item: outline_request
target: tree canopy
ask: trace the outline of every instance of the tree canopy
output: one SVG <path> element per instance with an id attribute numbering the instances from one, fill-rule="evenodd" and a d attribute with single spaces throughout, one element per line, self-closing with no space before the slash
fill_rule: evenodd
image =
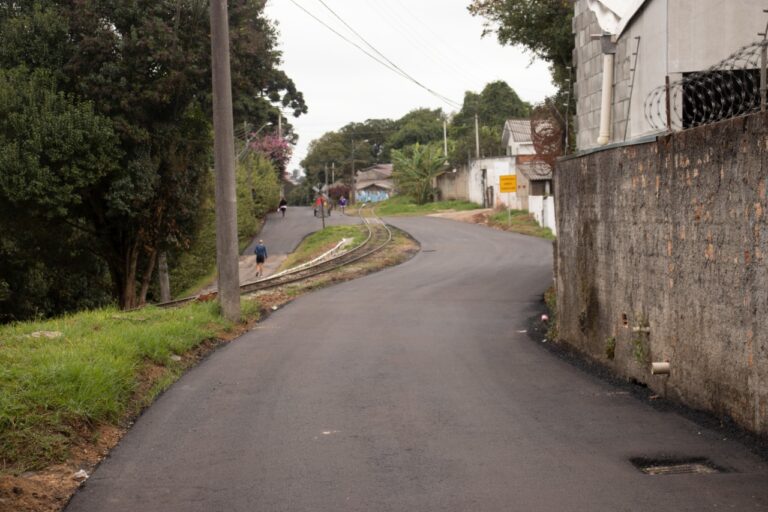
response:
<path id="1" fill-rule="evenodd" d="M 16 103 L 8 99 L 1 107 L 13 115 L 5 121 L 0 141 L 0 202 L 13 208 L 38 228 L 46 242 L 57 241 L 59 223 L 78 229 L 79 237 L 108 267 L 115 299 L 126 309 L 144 301 L 159 250 L 186 247 L 199 219 L 199 208 L 210 166 L 211 137 L 210 52 L 208 2 L 200 0 L 71 1 L 61 0 L 22 2 L 0 1 L 0 89 L 14 87 L 26 93 Z M 296 115 L 307 111 L 302 95 L 282 69 L 275 25 L 264 16 L 264 0 L 230 0 L 230 13 L 233 92 L 236 121 L 258 126 L 273 120 L 286 109 Z M 30 120 L 27 129 L 13 130 L 25 118 Z M 7 283 L 10 292 L 21 293 L 19 284 Z"/>

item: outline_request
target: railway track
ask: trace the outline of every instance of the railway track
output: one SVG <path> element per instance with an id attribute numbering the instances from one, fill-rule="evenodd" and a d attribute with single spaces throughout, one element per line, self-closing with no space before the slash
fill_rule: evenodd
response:
<path id="1" fill-rule="evenodd" d="M 294 283 L 332 271 L 363 259 L 383 249 L 392 239 L 392 233 L 389 227 L 376 215 L 374 207 L 370 209 L 371 216 L 365 215 L 365 205 L 358 209 L 358 214 L 369 231 L 366 240 L 357 246 L 336 256 L 325 259 L 311 265 L 302 265 L 282 272 L 274 276 L 270 276 L 240 285 L 240 293 L 244 294 L 278 287 Z M 202 296 L 198 295 L 157 304 L 156 305 L 164 308 L 178 306 L 199 300 Z M 205 299 L 209 300 L 215 296 L 217 292 L 205 295 Z"/>

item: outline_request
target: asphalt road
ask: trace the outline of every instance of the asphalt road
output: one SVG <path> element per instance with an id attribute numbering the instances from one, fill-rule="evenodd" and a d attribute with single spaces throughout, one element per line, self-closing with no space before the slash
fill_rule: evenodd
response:
<path id="1" fill-rule="evenodd" d="M 404 265 L 304 296 L 277 313 L 247 335 L 220 350 L 180 380 L 145 413 L 71 503 L 67 511 L 244 511 L 408 511 L 649 511 L 768 510 L 768 468 L 740 445 L 719 437 L 672 412 L 663 413 L 560 360 L 523 332 L 551 278 L 551 245 L 544 241 L 441 219 L 415 218 L 394 221 L 421 241 L 423 252 Z M 731 471 L 725 474 L 650 476 L 641 473 L 627 461 L 632 456 L 654 457 L 664 454 L 707 457 Z"/>
<path id="2" fill-rule="evenodd" d="M 239 276 L 241 285 L 257 280 L 254 248 L 259 239 L 263 239 L 268 251 L 268 257 L 264 267 L 264 276 L 269 276 L 277 270 L 290 253 L 292 253 L 304 238 L 322 228 L 322 219 L 313 215 L 313 209 L 309 207 L 288 207 L 285 217 L 278 213 L 269 213 L 261 231 L 241 254 L 239 258 Z M 325 218 L 326 226 L 358 224 L 362 222 L 353 209 L 348 210 L 352 215 L 341 215 L 336 209 L 331 216 Z M 216 290 L 218 283 L 214 281 L 200 292 L 209 293 Z"/>

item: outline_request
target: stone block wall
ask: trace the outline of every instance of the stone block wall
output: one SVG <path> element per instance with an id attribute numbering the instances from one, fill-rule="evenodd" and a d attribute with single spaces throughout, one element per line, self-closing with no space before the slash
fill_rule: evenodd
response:
<path id="1" fill-rule="evenodd" d="M 647 384 L 650 388 L 693 407 L 729 416 L 751 431 L 768 435 L 768 234 L 766 184 L 768 177 L 768 114 L 757 114 L 669 135 L 650 143 L 610 149 L 558 162 L 555 177 L 558 240 L 556 256 L 559 337 L 587 355 L 612 367 L 618 374 Z M 651 361 L 670 361 L 672 373 L 667 377 L 650 375 Z"/>

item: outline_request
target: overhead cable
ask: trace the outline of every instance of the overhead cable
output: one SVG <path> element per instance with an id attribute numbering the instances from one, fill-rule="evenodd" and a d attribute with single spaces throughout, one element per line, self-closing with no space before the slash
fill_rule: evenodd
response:
<path id="1" fill-rule="evenodd" d="M 329 10 L 362 40 L 377 53 L 382 56 L 383 60 L 368 51 L 364 48 L 341 33 L 309 11 L 295 0 L 289 0 L 295 5 L 307 14 L 346 42 L 352 45 L 372 59 L 388 69 L 407 79 L 447 104 L 453 108 L 462 108 L 460 104 L 440 94 L 426 86 L 405 72 L 393 63 L 366 41 L 334 12 L 328 6 L 323 3 Z"/>

